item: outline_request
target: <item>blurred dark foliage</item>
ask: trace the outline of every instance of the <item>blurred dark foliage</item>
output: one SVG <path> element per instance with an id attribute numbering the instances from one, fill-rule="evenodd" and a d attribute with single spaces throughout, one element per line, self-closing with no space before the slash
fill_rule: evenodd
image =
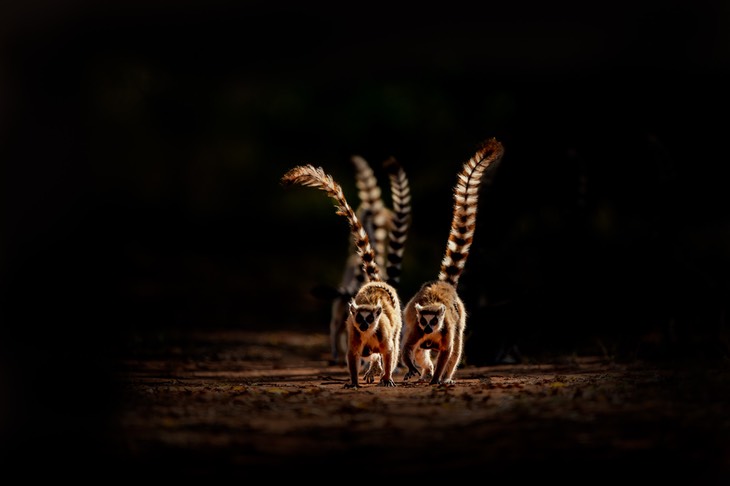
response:
<path id="1" fill-rule="evenodd" d="M 338 282 L 350 237 L 345 223 L 322 192 L 280 187 L 278 178 L 293 165 L 310 162 L 331 172 L 355 204 L 354 173 L 348 158 L 359 153 L 376 167 L 390 155 L 397 157 L 409 173 L 413 194 L 413 220 L 403 268 L 403 299 L 436 274 L 447 237 L 456 173 L 484 138 L 496 136 L 506 147 L 504 161 L 481 195 L 477 235 L 461 286 L 470 315 L 467 360 L 475 364 L 496 362 L 510 349 L 535 358 L 548 353 L 594 352 L 617 357 L 668 358 L 678 354 L 727 359 L 728 270 L 730 234 L 726 180 L 730 11 L 718 2 L 616 2 L 598 7 L 583 2 L 450 4 L 448 8 L 263 2 L 76 2 L 61 6 L 46 1 L 6 6 L 0 25 L 0 153 L 3 187 L 2 271 L 3 357 L 8 361 L 39 349 L 28 376 L 35 378 L 58 368 L 70 375 L 94 359 L 100 379 L 113 364 L 120 343 L 131 333 L 186 328 L 240 328 L 301 327 L 326 334 L 329 304 L 311 295 L 314 287 Z"/>

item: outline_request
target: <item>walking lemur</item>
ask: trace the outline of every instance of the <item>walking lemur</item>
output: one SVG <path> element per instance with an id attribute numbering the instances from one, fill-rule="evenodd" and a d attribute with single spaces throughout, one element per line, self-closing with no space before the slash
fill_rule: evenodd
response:
<path id="1" fill-rule="evenodd" d="M 350 158 L 356 170 L 356 183 L 360 203 L 355 212 L 366 231 L 374 247 L 377 262 L 380 268 L 386 268 L 387 280 L 395 289 L 399 288 L 403 256 L 411 212 L 411 199 L 409 183 L 404 169 L 394 157 L 390 157 L 382 163 L 389 177 L 392 209 L 385 206 L 375 173 L 366 160 L 357 154 Z M 347 346 L 347 333 L 345 324 L 347 319 L 349 301 L 365 281 L 365 276 L 361 269 L 360 257 L 354 242 L 350 240 L 348 256 L 339 286 L 335 288 L 323 285 L 316 288 L 316 295 L 331 301 L 329 332 L 331 364 L 342 363 L 340 356 L 344 356 Z M 369 364 L 364 375 L 367 382 L 373 382 L 373 376 L 383 374 L 379 354 L 371 355 Z"/>
<path id="2" fill-rule="evenodd" d="M 454 203 L 451 227 L 438 279 L 424 283 L 404 307 L 402 361 L 407 368 L 404 380 L 420 375 L 418 380 L 429 380 L 430 384 L 453 384 L 453 376 L 462 358 L 466 320 L 465 306 L 457 291 L 458 280 L 462 273 L 473 241 L 476 221 L 478 194 L 482 178 L 487 168 L 498 165 L 503 155 L 503 145 L 493 138 L 483 142 L 473 157 L 466 162 L 459 173 L 454 192 Z M 432 351 L 436 356 L 435 368 L 432 359 Z M 414 359 L 421 369 L 414 365 Z"/>
<path id="3" fill-rule="evenodd" d="M 348 340 L 346 358 L 350 381 L 345 384 L 345 388 L 359 388 L 358 378 L 361 359 L 377 353 L 381 355 L 383 371 L 378 386 L 395 386 L 392 374 L 400 358 L 400 344 L 402 325 L 401 303 L 396 290 L 390 283 L 382 280 L 375 252 L 368 235 L 355 212 L 349 205 L 339 184 L 321 168 L 307 165 L 291 168 L 282 178 L 282 183 L 286 186 L 296 184 L 320 189 L 334 200 L 337 214 L 347 217 L 357 254 L 360 258 L 362 270 L 366 280 L 349 301 L 346 328 Z M 391 228 L 389 240 L 399 241 Z"/>

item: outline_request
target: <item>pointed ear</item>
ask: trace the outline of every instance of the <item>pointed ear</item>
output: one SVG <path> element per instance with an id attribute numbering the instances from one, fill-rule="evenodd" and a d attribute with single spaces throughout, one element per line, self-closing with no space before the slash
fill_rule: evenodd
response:
<path id="1" fill-rule="evenodd" d="M 350 314 L 353 315 L 357 312 L 358 307 L 354 300 L 350 300 L 348 309 Z"/>
<path id="2" fill-rule="evenodd" d="M 420 312 L 423 308 L 424 307 L 417 303 L 416 302 L 415 307 L 416 311 L 420 313 Z"/>
<path id="3" fill-rule="evenodd" d="M 446 308 L 445 305 L 441 304 L 439 308 L 439 317 L 443 316 L 445 313 Z"/>
<path id="4" fill-rule="evenodd" d="M 378 302 L 378 303 L 375 310 L 375 317 L 376 319 L 381 315 L 382 311 L 382 306 L 380 302 Z"/>

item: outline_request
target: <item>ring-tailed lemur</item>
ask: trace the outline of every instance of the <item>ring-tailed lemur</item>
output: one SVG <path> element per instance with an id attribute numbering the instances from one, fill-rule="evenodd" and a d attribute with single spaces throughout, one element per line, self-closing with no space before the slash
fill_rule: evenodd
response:
<path id="1" fill-rule="evenodd" d="M 358 378 L 361 359 L 376 353 L 381 355 L 383 370 L 378 386 L 395 386 L 392 374 L 400 358 L 400 344 L 402 325 L 402 317 L 400 299 L 394 287 L 381 279 L 380 270 L 376 260 L 376 256 L 367 233 L 353 210 L 349 205 L 339 184 L 320 167 L 305 165 L 292 168 L 282 178 L 282 184 L 287 185 L 297 184 L 322 190 L 335 202 L 336 213 L 347 218 L 364 273 L 367 281 L 359 288 L 356 294 L 349 302 L 346 325 L 348 336 L 348 342 L 346 358 L 351 382 L 345 384 L 345 388 L 359 388 Z"/>
<path id="2" fill-rule="evenodd" d="M 400 283 L 401 269 L 411 210 L 411 197 L 409 183 L 404 169 L 393 156 L 385 160 L 383 166 L 389 176 L 392 205 L 392 209 L 387 208 L 383 201 L 380 187 L 372 169 L 364 158 L 356 155 L 351 158 L 356 170 L 356 183 L 360 200 L 356 213 L 374 246 L 377 262 L 380 268 L 386 268 L 387 282 L 397 289 Z M 332 303 L 329 327 L 330 335 L 331 363 L 336 365 L 339 361 L 340 351 L 345 351 L 347 346 L 347 335 L 345 323 L 348 315 L 348 303 L 366 279 L 361 269 L 360 258 L 352 241 L 340 286 L 332 297 Z M 364 374 L 366 381 L 370 383 L 374 380 L 374 375 L 382 374 L 382 367 L 379 362 L 379 357 L 376 353 L 370 359 L 370 364 Z"/>
<path id="3" fill-rule="evenodd" d="M 391 191 L 392 209 L 385 213 L 389 216 L 384 222 L 387 229 L 387 238 L 386 267 L 387 281 L 394 289 L 398 290 L 400 282 L 402 264 L 405 245 L 411 214 L 411 199 L 409 183 L 405 171 L 393 156 L 385 161 L 383 165 L 387 172 L 389 177 Z M 383 373 L 382 360 L 379 354 L 373 354 L 364 376 L 366 382 L 373 383 L 375 374 L 380 377 Z M 378 230 L 377 223 L 374 230 Z M 396 366 L 401 358 L 396 361 Z"/>
<path id="4" fill-rule="evenodd" d="M 458 175 L 457 183 L 454 189 L 454 205 L 450 232 L 437 280 L 424 283 L 419 290 L 407 303 L 404 309 L 404 340 L 402 350 L 402 362 L 407 368 L 404 381 L 419 374 L 419 381 L 430 380 L 430 384 L 453 383 L 453 376 L 462 358 L 466 320 L 466 312 L 464 304 L 457 291 L 458 280 L 463 271 L 473 240 L 476 222 L 478 194 L 482 177 L 487 169 L 498 164 L 503 154 L 503 145 L 493 138 L 484 142 L 473 157 L 465 163 Z M 436 364 L 434 369 L 432 353 L 436 354 Z M 421 368 L 416 367 L 414 360 Z"/>

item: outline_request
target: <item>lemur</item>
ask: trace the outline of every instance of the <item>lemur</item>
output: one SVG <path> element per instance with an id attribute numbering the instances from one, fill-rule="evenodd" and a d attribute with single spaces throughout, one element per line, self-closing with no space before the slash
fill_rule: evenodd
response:
<path id="1" fill-rule="evenodd" d="M 357 253 L 360 257 L 362 270 L 367 279 L 348 302 L 348 313 L 346 324 L 348 343 L 346 357 L 350 382 L 345 384 L 345 388 L 359 388 L 358 378 L 361 359 L 377 353 L 381 355 L 383 371 L 378 386 L 396 386 L 392 374 L 400 358 L 400 343 L 402 327 L 402 314 L 400 300 L 396 290 L 390 283 L 382 280 L 375 253 L 368 235 L 354 211 L 349 205 L 339 184 L 321 168 L 307 165 L 291 168 L 282 178 L 282 183 L 286 186 L 296 184 L 323 190 L 335 203 L 336 213 L 347 218 Z M 397 240 L 396 236 L 392 235 L 393 241 Z"/>
<path id="2" fill-rule="evenodd" d="M 493 138 L 483 142 L 473 157 L 466 162 L 459 173 L 454 190 L 454 203 L 451 227 L 438 278 L 423 284 L 416 294 L 409 300 L 404 308 L 404 331 L 402 353 L 402 362 L 407 368 L 404 381 L 419 374 L 419 381 L 427 381 L 431 384 L 451 384 L 456 370 L 462 358 L 467 314 L 464 304 L 457 291 L 458 280 L 464 269 L 473 240 L 476 222 L 478 194 L 482 178 L 487 168 L 498 165 L 503 155 L 503 145 Z M 432 352 L 436 357 L 435 369 L 432 359 Z M 416 367 L 414 360 L 421 368 Z"/>
<path id="3" fill-rule="evenodd" d="M 397 289 L 400 282 L 401 269 L 411 210 L 411 199 L 409 183 L 404 169 L 394 157 L 390 157 L 383 162 L 383 166 L 389 176 L 392 205 L 392 209 L 387 208 L 383 202 L 381 189 L 371 167 L 363 157 L 356 155 L 351 159 L 356 171 L 356 182 L 360 203 L 356 213 L 374 246 L 377 264 L 382 268 L 386 267 L 387 282 Z M 340 285 L 334 294 L 330 294 L 332 301 L 331 314 L 329 326 L 330 336 L 331 364 L 338 363 L 340 350 L 347 347 L 347 332 L 345 324 L 347 319 L 349 301 L 365 281 L 365 276 L 361 269 L 360 259 L 355 245 L 351 240 L 350 249 Z M 382 367 L 379 354 L 374 354 L 370 359 L 370 363 L 364 374 L 367 383 L 374 381 L 374 375 L 382 374 Z"/>

